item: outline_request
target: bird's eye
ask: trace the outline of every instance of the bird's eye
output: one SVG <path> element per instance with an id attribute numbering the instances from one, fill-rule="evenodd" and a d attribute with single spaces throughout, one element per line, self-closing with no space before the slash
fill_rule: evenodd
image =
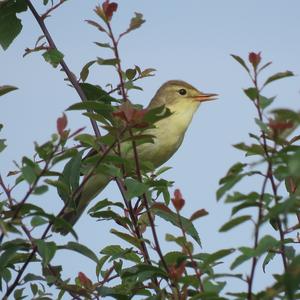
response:
<path id="1" fill-rule="evenodd" d="M 187 92 L 186 89 L 181 89 L 177 91 L 179 92 L 178 93 L 181 95 L 186 95 Z"/>

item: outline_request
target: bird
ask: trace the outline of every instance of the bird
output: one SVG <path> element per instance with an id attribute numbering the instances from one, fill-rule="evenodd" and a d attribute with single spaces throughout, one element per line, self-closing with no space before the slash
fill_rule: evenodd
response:
<path id="1" fill-rule="evenodd" d="M 144 134 L 153 135 L 153 143 L 144 143 L 137 146 L 138 157 L 140 161 L 149 161 L 155 169 L 159 167 L 170 159 L 182 144 L 186 132 L 196 111 L 203 102 L 209 101 L 217 99 L 218 94 L 212 93 L 204 93 L 185 81 L 179 80 L 170 80 L 161 85 L 150 102 L 147 108 L 150 110 L 159 107 L 164 106 L 171 112 L 170 115 L 157 121 L 153 127 L 145 130 Z M 108 175 L 97 173 L 89 178 L 84 185 L 80 193 L 74 200 L 77 209 L 65 212 L 62 216 L 69 224 L 74 225 L 80 217 L 90 202 L 104 189 L 111 179 Z M 123 157 L 130 159 L 134 158 L 133 149 L 127 145 L 132 145 L 132 142 L 126 142 L 121 144 L 121 152 Z M 59 231 L 65 235 L 69 231 L 61 229 Z"/>

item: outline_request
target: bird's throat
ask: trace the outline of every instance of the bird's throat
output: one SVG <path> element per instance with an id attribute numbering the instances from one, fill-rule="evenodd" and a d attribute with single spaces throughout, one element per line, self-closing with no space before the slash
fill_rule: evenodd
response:
<path id="1" fill-rule="evenodd" d="M 191 122 L 193 116 L 197 109 L 199 105 L 197 103 L 194 105 L 188 105 L 185 107 L 167 107 L 172 111 L 172 115 L 159 121 L 155 124 L 156 128 L 151 129 L 147 130 L 147 134 L 155 135 L 154 144 L 146 144 L 140 146 L 138 150 L 141 158 L 152 162 L 155 167 L 157 167 L 161 165 L 171 158 L 172 155 L 177 151 L 183 140 L 185 133 L 189 126 Z"/>

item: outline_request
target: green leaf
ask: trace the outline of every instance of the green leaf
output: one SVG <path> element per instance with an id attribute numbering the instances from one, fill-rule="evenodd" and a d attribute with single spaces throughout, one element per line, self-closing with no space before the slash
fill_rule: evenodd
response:
<path id="1" fill-rule="evenodd" d="M 53 242 L 46 242 L 43 240 L 35 240 L 35 244 L 37 245 L 38 251 L 43 260 L 43 265 L 47 265 L 51 260 L 54 256 L 57 249 L 57 247 L 55 243 Z"/>
<path id="2" fill-rule="evenodd" d="M 36 295 L 38 291 L 38 286 L 35 284 L 30 284 L 31 290 L 33 295 Z"/>
<path id="3" fill-rule="evenodd" d="M 291 175 L 298 177 L 300 173 L 300 149 L 293 154 L 288 157 L 288 168 Z"/>
<path id="4" fill-rule="evenodd" d="M 82 244 L 75 242 L 68 242 L 68 244 L 61 246 L 59 246 L 59 249 L 65 249 L 69 250 L 74 251 L 83 255 L 95 262 L 98 263 L 98 259 L 94 252 L 89 249 L 89 248 Z"/>
<path id="5" fill-rule="evenodd" d="M 185 238 L 181 236 L 177 237 L 176 237 L 172 235 L 167 233 L 165 236 L 165 240 L 170 242 L 174 242 L 181 247 L 186 247 L 187 242 L 186 242 Z"/>
<path id="6" fill-rule="evenodd" d="M 102 268 L 106 262 L 109 258 L 109 256 L 104 256 L 100 258 L 97 264 L 96 269 L 96 274 L 98 278 L 100 273 L 102 269 Z"/>
<path id="7" fill-rule="evenodd" d="M 140 13 L 136 13 L 135 11 L 135 15 L 131 20 L 128 30 L 126 31 L 127 33 L 140 27 L 145 21 L 143 18 L 143 15 Z"/>
<path id="8" fill-rule="evenodd" d="M 220 200 L 227 191 L 229 190 L 242 179 L 245 175 L 241 174 L 241 175 L 232 176 L 228 177 L 228 178 L 217 191 L 216 197 L 217 195 L 217 200 Z"/>
<path id="9" fill-rule="evenodd" d="M 247 145 L 244 143 L 241 143 L 233 145 L 234 148 L 241 150 L 246 152 L 246 156 L 258 155 L 263 156 L 265 153 L 264 148 L 259 144 L 255 144 Z"/>
<path id="10" fill-rule="evenodd" d="M 257 99 L 258 95 L 259 95 L 257 89 L 252 87 L 250 88 L 244 89 L 244 93 L 248 96 L 247 97 L 253 101 L 253 100 Z"/>
<path id="11" fill-rule="evenodd" d="M 53 231 L 57 232 L 70 233 L 71 233 L 76 240 L 78 240 L 78 237 L 72 225 L 68 222 L 62 218 L 58 217 L 53 217 L 52 221 L 53 225 Z"/>
<path id="12" fill-rule="evenodd" d="M 258 69 L 258 74 L 260 72 L 272 64 L 272 62 L 268 62 L 263 65 L 263 66 Z"/>
<path id="13" fill-rule="evenodd" d="M 247 255 L 241 254 L 243 255 L 238 256 L 231 265 L 230 268 L 232 270 L 234 269 L 243 263 L 252 258 L 252 257 Z"/>
<path id="14" fill-rule="evenodd" d="M 120 177 L 118 178 L 122 177 L 122 173 L 121 169 L 113 164 L 103 164 L 95 171 L 98 172 L 106 174 L 104 175 L 109 175 L 111 177 Z"/>
<path id="15" fill-rule="evenodd" d="M 53 165 L 61 161 L 75 156 L 78 152 L 76 149 L 67 149 L 67 150 L 62 153 L 62 154 L 55 157 L 52 162 L 53 164 Z"/>
<path id="16" fill-rule="evenodd" d="M 271 260 L 273 260 L 274 256 L 275 258 L 276 253 L 274 252 L 269 252 L 266 256 L 263 262 L 262 269 L 263 267 L 263 272 L 265 273 L 266 266 L 268 265 Z"/>
<path id="17" fill-rule="evenodd" d="M 110 256 L 110 261 L 114 261 L 119 258 L 125 259 L 136 263 L 140 263 L 140 259 L 138 255 L 133 252 L 132 248 L 123 249 L 120 245 L 110 245 L 101 250 L 101 252 L 99 253 Z"/>
<path id="18" fill-rule="evenodd" d="M 101 210 L 106 207 L 111 206 L 116 206 L 122 208 L 120 209 L 124 209 L 124 205 L 120 202 L 114 202 L 107 200 L 109 199 L 105 199 L 98 202 L 98 203 L 88 210 L 88 213 L 94 213 Z"/>
<path id="19" fill-rule="evenodd" d="M 45 280 L 44 277 L 40 276 L 37 275 L 32 273 L 29 273 L 25 275 L 23 279 L 24 282 L 27 283 L 25 282 L 36 281 L 43 281 Z"/>
<path id="20" fill-rule="evenodd" d="M 113 47 L 108 43 L 107 43 L 93 42 L 98 46 L 104 48 L 109 48 L 113 50 Z"/>
<path id="21" fill-rule="evenodd" d="M 84 101 L 86 102 L 82 102 L 76 103 L 70 106 L 67 110 L 93 110 L 100 113 L 103 112 L 112 112 L 113 110 L 113 108 L 111 106 L 104 103 L 99 102 L 95 101 Z"/>
<path id="22" fill-rule="evenodd" d="M 109 298 L 113 299 L 112 298 L 119 300 L 130 300 L 131 297 L 129 296 L 130 292 L 126 289 L 121 286 L 112 287 L 102 286 L 97 288 L 96 289 L 101 298 L 104 298 L 108 296 L 108 300 Z"/>
<path id="23" fill-rule="evenodd" d="M 296 291 L 297 292 L 299 292 L 300 276 L 299 277 L 300 261 L 300 256 L 296 256 L 288 266 L 287 270 L 286 271 L 282 276 L 283 286 L 285 290 L 287 298 L 287 299 L 292 300 L 296 299 L 299 297 L 295 298 Z"/>
<path id="24" fill-rule="evenodd" d="M 154 176 L 158 176 L 167 171 L 171 169 L 172 169 L 172 167 L 164 166 L 156 170 L 154 174 L 156 175 Z"/>
<path id="25" fill-rule="evenodd" d="M 4 270 L 6 266 L 10 264 L 10 262 L 17 254 L 16 250 L 18 250 L 18 247 L 10 247 L 10 248 L 4 251 L 2 251 L 0 258 L 0 271 Z"/>
<path id="26" fill-rule="evenodd" d="M 118 62 L 118 59 L 114 58 L 110 59 L 105 59 L 98 57 L 97 59 L 97 63 L 100 65 L 107 65 L 116 66 Z"/>
<path id="27" fill-rule="evenodd" d="M 81 135 L 77 135 L 74 139 L 75 140 L 92 147 L 96 146 L 95 145 L 95 141 L 96 139 L 94 135 L 86 134 L 79 134 Z"/>
<path id="28" fill-rule="evenodd" d="M 243 66 L 244 69 L 249 73 L 250 73 L 250 71 L 243 59 L 239 56 L 231 54 L 232 57 L 242 66 Z"/>
<path id="29" fill-rule="evenodd" d="M 267 132 L 268 130 L 268 125 L 259 119 L 257 118 L 255 118 L 255 122 L 263 132 Z"/>
<path id="30" fill-rule="evenodd" d="M 22 24 L 20 19 L 15 15 L 18 13 L 27 10 L 27 5 L 25 0 L 13 0 L 0 3 L 0 44 L 5 51 L 8 48 L 21 31 L 22 29 Z"/>
<path id="31" fill-rule="evenodd" d="M 130 200 L 134 198 L 135 197 L 139 197 L 149 190 L 147 185 L 132 178 L 126 178 L 125 181 L 125 185 L 127 189 L 126 194 L 127 198 Z"/>
<path id="32" fill-rule="evenodd" d="M 205 278 L 203 282 L 204 289 L 206 294 L 210 295 L 211 293 L 215 294 L 215 295 L 220 293 L 225 286 L 226 284 L 226 282 L 222 282 L 212 281 L 208 279 L 210 278 Z M 224 300 L 224 299 L 218 297 L 217 299 Z"/>
<path id="33" fill-rule="evenodd" d="M 3 270 L 0 273 L 0 278 L 2 277 L 3 280 L 7 283 L 9 283 L 10 279 L 11 281 L 12 275 L 9 269 L 8 268 Z M 1 285 L 0 283 L 0 290 L 2 290 Z"/>
<path id="34" fill-rule="evenodd" d="M 136 280 L 139 282 L 144 282 L 144 281 L 154 277 L 168 278 L 168 277 L 165 271 L 161 268 L 152 265 L 140 264 L 123 270 L 122 274 L 122 278 L 131 277 L 137 278 Z"/>
<path id="35" fill-rule="evenodd" d="M 190 236 L 201 246 L 201 241 L 197 231 L 194 226 L 192 222 L 188 219 L 182 216 L 178 216 L 178 214 L 171 211 L 168 207 L 163 204 L 162 204 L 158 206 L 152 206 L 151 210 L 158 216 L 169 222 L 175 226 L 180 228 L 182 227 L 185 232 Z"/>
<path id="36" fill-rule="evenodd" d="M 251 216 L 247 215 L 243 216 L 242 216 L 232 219 L 224 224 L 219 230 L 221 232 L 225 232 L 231 229 L 236 226 L 241 224 L 251 219 Z"/>
<path id="37" fill-rule="evenodd" d="M 277 247 L 279 243 L 276 239 L 269 235 L 266 235 L 259 241 L 256 249 L 255 250 L 255 256 L 260 256 L 266 252 L 274 248 L 275 247 Z"/>
<path id="38" fill-rule="evenodd" d="M 6 140 L 6 139 L 0 139 L 0 152 L 1 152 L 8 146 L 5 144 Z"/>
<path id="39" fill-rule="evenodd" d="M 32 227 L 35 227 L 43 225 L 48 223 L 48 220 L 45 219 L 39 216 L 32 216 L 34 217 L 30 220 L 32 221 L 30 222 Z"/>
<path id="40" fill-rule="evenodd" d="M 91 84 L 89 83 L 80 83 L 80 86 L 84 92 L 87 99 L 87 100 L 92 101 L 96 101 L 103 102 L 108 104 L 112 102 L 117 102 L 117 100 L 109 95 L 106 91 L 103 90 L 100 86 Z"/>
<path id="41" fill-rule="evenodd" d="M 45 52 L 44 52 L 43 56 L 46 62 L 48 62 L 55 68 L 59 65 L 62 60 L 64 56 L 61 52 L 56 49 L 50 49 Z"/>
<path id="42" fill-rule="evenodd" d="M 106 32 L 106 31 L 103 26 L 98 23 L 92 20 L 86 20 L 87 23 L 95 27 L 100 31 L 102 32 Z"/>
<path id="43" fill-rule="evenodd" d="M 134 79 L 134 76 L 135 78 L 137 72 L 136 69 L 127 69 L 125 73 L 126 73 L 126 77 L 130 80 Z"/>
<path id="44" fill-rule="evenodd" d="M 259 97 L 259 104 L 262 109 L 264 109 L 268 107 L 268 106 L 272 104 L 276 97 L 275 96 L 273 97 L 268 98 L 261 95 Z"/>
<path id="45" fill-rule="evenodd" d="M 78 188 L 79 184 L 80 176 L 81 172 L 80 167 L 81 169 L 81 162 L 84 151 L 80 151 L 73 157 L 71 159 L 65 166 L 63 172 L 59 178 L 59 182 L 62 183 L 57 186 L 58 193 L 61 198 L 65 203 L 68 201 L 71 194 L 73 192 Z M 67 187 L 67 192 L 66 190 Z"/>
<path id="46" fill-rule="evenodd" d="M 265 82 L 263 86 L 265 86 L 270 83 L 276 80 L 278 80 L 288 77 L 294 76 L 294 73 L 290 71 L 286 71 L 284 72 L 280 72 L 273 75 L 268 78 Z"/>
<path id="47" fill-rule="evenodd" d="M 37 176 L 37 174 L 36 174 L 34 169 L 29 165 L 27 165 L 21 168 L 21 169 L 23 177 L 29 184 L 31 184 L 36 180 Z"/>
<path id="48" fill-rule="evenodd" d="M 231 195 L 228 195 L 225 200 L 225 203 L 232 203 L 239 202 L 247 200 L 248 201 L 254 202 L 260 198 L 260 196 L 258 193 L 254 192 L 248 193 L 250 194 L 244 194 L 239 192 L 235 192 Z"/>
<path id="49" fill-rule="evenodd" d="M 23 291 L 24 293 L 25 288 L 19 288 L 21 289 L 16 289 L 14 292 L 14 299 L 16 300 L 20 300 L 25 298 L 27 296 L 23 296 Z"/>
<path id="50" fill-rule="evenodd" d="M 228 249 L 224 249 L 220 250 L 208 255 L 208 257 L 204 259 L 202 267 L 204 269 L 211 264 L 222 258 L 231 254 L 236 250 L 232 248 Z"/>
<path id="51" fill-rule="evenodd" d="M 140 240 L 134 237 L 133 237 L 130 235 L 126 233 L 120 232 L 114 229 L 111 229 L 110 232 L 115 235 L 124 240 L 132 245 L 133 245 L 139 249 L 140 249 L 141 245 Z"/>
<path id="52" fill-rule="evenodd" d="M 146 69 L 141 72 L 141 76 L 142 78 L 146 77 L 150 77 L 155 75 L 152 73 L 156 71 L 156 69 L 152 68 L 148 68 Z"/>
<path id="53" fill-rule="evenodd" d="M 2 85 L 4 86 L 0 86 L 0 96 L 6 95 L 5 94 L 18 89 L 18 88 L 13 86 L 7 85 Z"/>
<path id="54" fill-rule="evenodd" d="M 46 185 L 42 185 L 37 187 L 36 187 L 33 192 L 34 195 L 39 195 L 43 194 L 48 191 L 48 186 Z"/>
<path id="55" fill-rule="evenodd" d="M 164 259 L 167 265 L 175 265 L 177 266 L 181 264 L 182 262 L 186 261 L 188 257 L 184 253 L 177 251 L 171 251 L 173 252 L 168 252 L 168 253 L 164 255 Z"/>
<path id="56" fill-rule="evenodd" d="M 246 208 L 253 207 L 259 207 L 259 202 L 253 201 L 247 201 L 247 200 L 242 203 L 238 205 L 233 207 L 232 210 L 231 216 L 232 214 L 232 216 L 241 210 Z"/>
<path id="57" fill-rule="evenodd" d="M 91 61 L 90 61 L 86 64 L 85 64 L 80 73 L 80 77 L 84 83 L 85 80 L 86 81 L 87 78 L 89 74 L 89 68 L 97 61 L 95 60 Z"/>

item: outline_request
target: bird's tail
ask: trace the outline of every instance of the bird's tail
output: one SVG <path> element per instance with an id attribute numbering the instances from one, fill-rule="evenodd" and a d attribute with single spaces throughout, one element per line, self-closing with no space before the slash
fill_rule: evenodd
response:
<path id="1" fill-rule="evenodd" d="M 73 203 L 73 207 L 65 209 L 65 210 L 60 217 L 61 218 L 72 226 L 76 223 L 83 213 L 91 201 L 106 187 L 110 180 L 108 176 L 101 174 L 96 174 L 91 177 L 85 184 L 81 192 L 75 199 L 71 199 Z M 58 232 L 64 235 L 68 234 L 70 230 L 68 228 L 61 226 L 54 226 L 52 231 Z"/>

